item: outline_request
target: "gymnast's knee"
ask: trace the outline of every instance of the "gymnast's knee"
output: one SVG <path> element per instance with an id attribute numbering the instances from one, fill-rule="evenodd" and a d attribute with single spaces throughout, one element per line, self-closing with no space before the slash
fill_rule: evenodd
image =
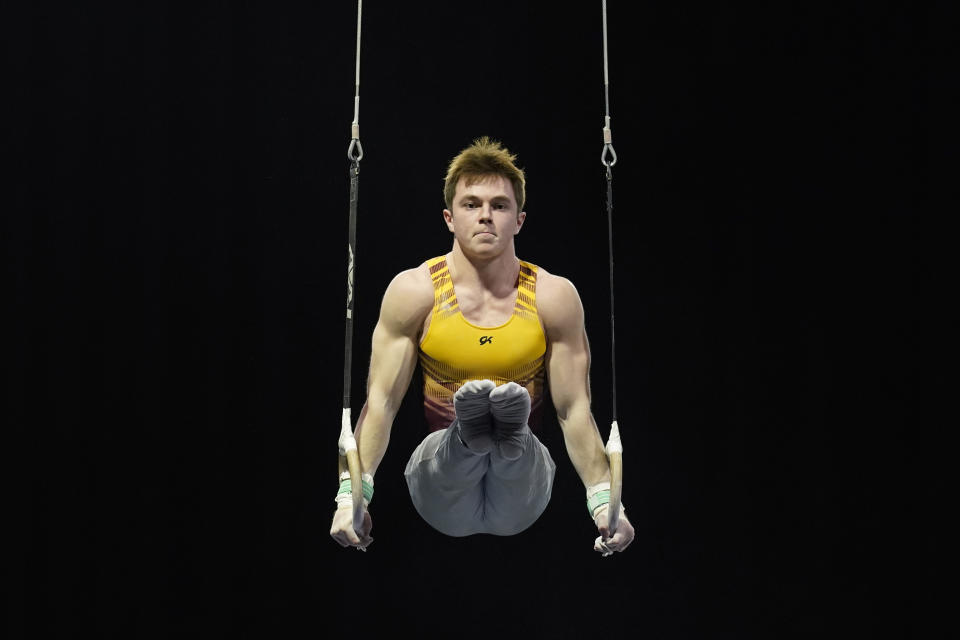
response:
<path id="1" fill-rule="evenodd" d="M 483 523 L 466 518 L 455 519 L 432 517 L 428 514 L 420 513 L 424 521 L 434 529 L 443 534 L 452 537 L 465 537 L 480 533 L 485 533 L 486 529 Z"/>
<path id="2" fill-rule="evenodd" d="M 534 524 L 539 516 L 529 521 L 521 521 L 505 519 L 501 520 L 495 518 L 485 520 L 485 532 L 491 535 L 502 536 L 511 536 L 516 535 L 524 531 Z"/>
<path id="3" fill-rule="evenodd" d="M 513 512 L 503 513 L 491 508 L 485 510 L 483 521 L 486 533 L 499 536 L 511 536 L 521 533 L 533 525 L 539 518 L 545 510 L 547 504 L 545 501 L 542 506 L 533 508 L 523 512 Z"/>

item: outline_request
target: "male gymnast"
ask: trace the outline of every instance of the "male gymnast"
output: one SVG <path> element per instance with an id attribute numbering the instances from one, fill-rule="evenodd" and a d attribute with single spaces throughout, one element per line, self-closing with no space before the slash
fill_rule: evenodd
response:
<path id="1" fill-rule="evenodd" d="M 410 495 L 417 512 L 435 529 L 451 537 L 482 533 L 507 536 L 524 531 L 540 517 L 550 500 L 555 469 L 550 453 L 530 428 L 537 425 L 547 382 L 569 456 L 586 489 L 588 510 L 600 534 L 593 547 L 604 555 L 625 550 L 634 537 L 634 529 L 622 510 L 616 533 L 611 537 L 607 528 L 610 472 L 603 444 L 592 414 L 589 381 L 590 354 L 580 297 L 570 281 L 516 257 L 514 238 L 525 223 L 525 176 L 512 153 L 484 136 L 451 160 L 445 181 L 443 218 L 454 238 L 452 251 L 398 274 L 387 287 L 373 336 L 367 395 L 354 432 L 363 469 L 364 506 L 373 498 L 373 479 L 387 449 L 391 427 L 419 359 L 423 371 L 425 411 L 430 432 L 412 454 L 404 471 Z M 330 534 L 342 546 L 364 549 L 372 542 L 370 513 L 366 510 L 361 531 L 353 531 L 349 471 L 343 472 Z"/>

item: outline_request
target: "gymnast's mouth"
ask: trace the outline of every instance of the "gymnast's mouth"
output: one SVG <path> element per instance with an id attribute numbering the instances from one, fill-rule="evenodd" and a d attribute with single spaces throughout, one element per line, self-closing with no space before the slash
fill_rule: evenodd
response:
<path id="1" fill-rule="evenodd" d="M 479 231 L 474 234 L 475 236 L 486 235 L 494 236 L 495 238 L 496 234 L 494 232 L 490 231 Z"/>

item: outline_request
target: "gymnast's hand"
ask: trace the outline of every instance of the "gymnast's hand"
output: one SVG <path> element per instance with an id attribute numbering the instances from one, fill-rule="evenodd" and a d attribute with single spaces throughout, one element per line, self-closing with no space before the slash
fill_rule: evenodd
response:
<path id="1" fill-rule="evenodd" d="M 624 510 L 622 510 L 614 535 L 609 538 L 608 519 L 608 510 L 605 505 L 596 515 L 595 522 L 600 535 L 595 541 L 594 550 L 600 552 L 605 557 L 615 552 L 622 552 L 629 546 L 633 539 L 635 534 L 634 528 L 627 518 Z"/>
<path id="2" fill-rule="evenodd" d="M 369 513 L 365 508 L 362 528 L 360 532 L 355 532 L 352 523 L 352 504 L 341 504 L 334 514 L 330 534 L 342 547 L 355 547 L 364 551 L 373 541 L 370 532 L 372 528 L 372 521 Z"/>

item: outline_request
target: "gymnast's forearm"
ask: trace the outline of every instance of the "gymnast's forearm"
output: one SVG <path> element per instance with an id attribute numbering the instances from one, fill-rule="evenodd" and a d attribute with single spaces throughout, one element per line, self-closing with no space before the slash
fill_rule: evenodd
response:
<path id="1" fill-rule="evenodd" d="M 374 475 L 387 450 L 393 421 L 397 413 L 381 405 L 373 404 L 368 400 L 361 412 L 355 432 L 362 467 L 365 472 Z"/>
<path id="2" fill-rule="evenodd" d="M 589 407 L 573 408 L 565 415 L 558 415 L 564 437 L 566 448 L 572 464 L 586 487 L 610 480 L 610 471 L 602 440 Z"/>

